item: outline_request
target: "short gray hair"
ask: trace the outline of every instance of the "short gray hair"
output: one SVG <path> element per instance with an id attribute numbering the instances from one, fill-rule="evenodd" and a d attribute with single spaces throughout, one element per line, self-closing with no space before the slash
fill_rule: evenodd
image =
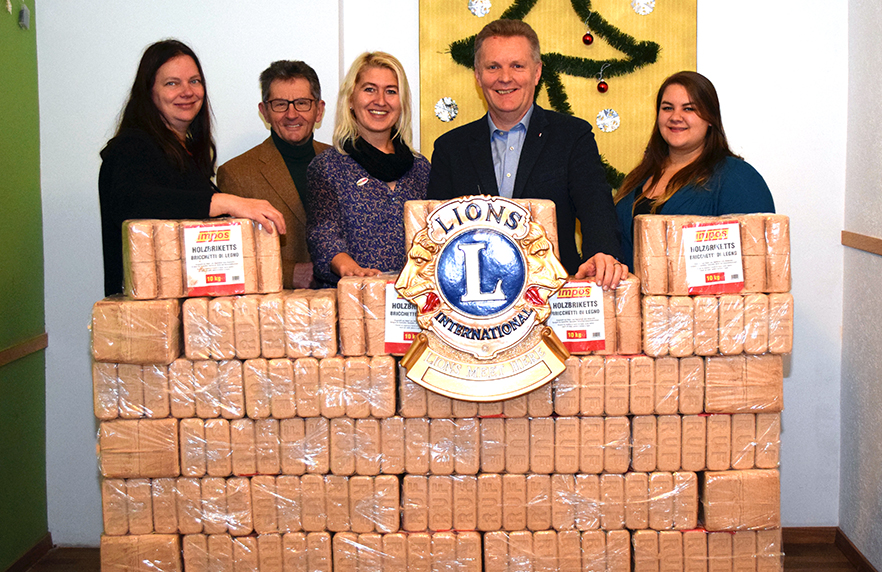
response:
<path id="1" fill-rule="evenodd" d="M 261 72 L 259 79 L 261 88 L 262 101 L 267 102 L 270 97 L 271 86 L 274 81 L 281 80 L 304 79 L 309 82 L 311 95 L 317 101 L 321 101 L 321 88 L 319 79 L 314 69 L 303 61 L 293 60 L 281 60 L 273 62 L 265 71 Z"/>

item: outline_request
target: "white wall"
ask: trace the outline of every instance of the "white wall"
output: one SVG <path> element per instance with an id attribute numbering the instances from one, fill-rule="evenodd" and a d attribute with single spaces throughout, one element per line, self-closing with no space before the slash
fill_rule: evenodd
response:
<path id="1" fill-rule="evenodd" d="M 39 76 L 47 325 L 51 341 L 47 354 L 47 466 L 49 493 L 49 527 L 56 544 L 96 544 L 101 530 L 99 486 L 94 451 L 96 424 L 92 414 L 87 326 L 91 305 L 103 295 L 97 179 L 100 150 L 112 131 L 144 46 L 160 38 L 174 35 L 191 45 L 202 60 L 217 121 L 217 143 L 221 162 L 255 145 L 268 135 L 257 114 L 259 71 L 276 58 L 300 58 L 314 65 L 323 81 L 323 96 L 332 111 L 339 79 L 358 52 L 384 48 L 402 59 L 414 90 L 418 94 L 418 8 L 416 0 L 312 2 L 305 0 L 241 2 L 222 0 L 192 2 L 106 3 L 92 8 L 59 0 L 42 0 L 37 7 Z M 726 125 L 735 148 L 760 170 L 773 190 L 779 211 L 793 216 L 793 273 L 796 302 L 796 347 L 785 384 L 782 502 L 785 526 L 838 524 L 839 392 L 842 257 L 837 235 L 843 219 L 845 124 L 834 119 L 845 114 L 846 16 L 844 3 L 810 0 L 797 8 L 753 0 L 733 3 L 699 0 L 699 69 L 715 82 L 721 94 Z M 332 112 L 318 131 L 320 140 L 330 140 Z M 805 51 L 811 41 L 818 48 Z"/>
<path id="2" fill-rule="evenodd" d="M 877 569 L 882 569 L 882 473 L 878 470 L 882 452 L 882 299 L 878 285 L 882 270 L 882 257 L 846 247 L 844 274 L 844 311 L 842 364 L 842 451 L 839 523 L 846 535 Z M 848 142 L 845 212 L 845 230 L 882 238 L 882 195 L 879 182 L 882 178 L 882 116 L 879 112 L 878 95 L 882 89 L 882 48 L 878 41 L 878 31 L 882 25 L 882 6 L 878 1 L 849 0 L 849 52 L 856 56 L 849 59 Z"/>
<path id="3" fill-rule="evenodd" d="M 837 526 L 838 518 L 840 407 L 840 330 L 842 322 L 842 249 L 838 242 L 844 214 L 847 93 L 847 7 L 844 1 L 809 0 L 798 4 L 757 0 L 744 0 L 737 3 L 699 0 L 698 39 L 698 70 L 712 80 L 719 92 L 725 128 L 733 149 L 759 170 L 771 188 L 778 212 L 791 216 L 792 279 L 795 302 L 794 351 L 786 368 L 782 445 L 782 525 L 787 526 Z"/>

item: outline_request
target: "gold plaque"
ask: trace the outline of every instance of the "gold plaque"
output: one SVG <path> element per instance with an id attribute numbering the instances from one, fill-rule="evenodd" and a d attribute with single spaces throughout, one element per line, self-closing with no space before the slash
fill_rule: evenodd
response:
<path id="1" fill-rule="evenodd" d="M 447 201 L 428 214 L 425 227 L 414 236 L 407 262 L 395 285 L 401 295 L 417 306 L 419 324 L 423 331 L 402 360 L 409 379 L 427 388 L 452 398 L 476 401 L 490 401 L 509 398 L 528 392 L 550 381 L 565 369 L 564 360 L 570 355 L 550 328 L 544 326 L 551 310 L 547 300 L 566 282 L 567 273 L 554 254 L 544 229 L 533 220 L 529 209 L 502 197 L 472 196 Z"/>

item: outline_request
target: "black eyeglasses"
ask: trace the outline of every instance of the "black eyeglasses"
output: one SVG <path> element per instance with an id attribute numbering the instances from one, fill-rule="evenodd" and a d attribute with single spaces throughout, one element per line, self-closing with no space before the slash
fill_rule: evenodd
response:
<path id="1" fill-rule="evenodd" d="M 295 99 L 297 100 L 274 99 L 267 102 L 272 111 L 280 113 L 287 112 L 289 105 L 293 105 L 296 111 L 301 112 L 306 112 L 310 110 L 315 100 L 308 98 Z"/>

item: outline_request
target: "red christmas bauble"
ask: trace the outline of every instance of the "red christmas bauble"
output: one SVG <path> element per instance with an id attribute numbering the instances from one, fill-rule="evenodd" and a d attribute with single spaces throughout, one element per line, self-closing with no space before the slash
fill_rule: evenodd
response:
<path id="1" fill-rule="evenodd" d="M 607 83 L 604 81 L 600 81 L 597 85 L 597 90 L 601 93 L 605 93 L 607 92 L 609 87 Z"/>
<path id="2" fill-rule="evenodd" d="M 593 43 L 594 39 L 593 35 L 589 33 L 587 33 L 583 36 L 582 40 L 585 45 L 590 45 Z"/>

